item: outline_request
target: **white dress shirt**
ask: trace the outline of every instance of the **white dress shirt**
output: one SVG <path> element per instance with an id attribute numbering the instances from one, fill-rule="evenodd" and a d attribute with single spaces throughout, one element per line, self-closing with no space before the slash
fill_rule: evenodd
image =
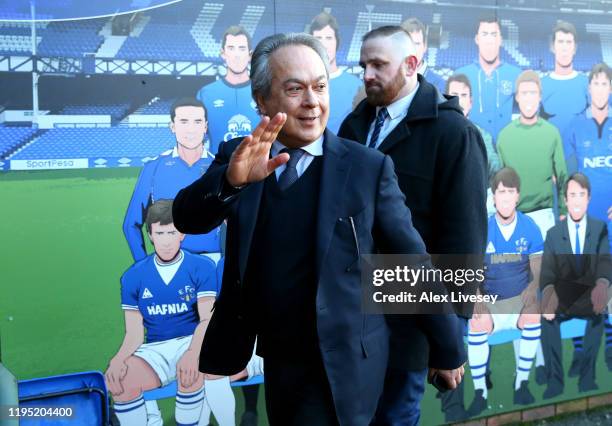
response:
<path id="1" fill-rule="evenodd" d="M 586 234 L 587 219 L 587 215 L 585 214 L 578 224 L 579 224 L 578 232 L 580 241 L 580 253 L 584 255 L 584 249 Z M 576 222 L 574 222 L 568 214 L 567 224 L 569 233 L 569 237 L 571 244 L 573 254 L 576 254 Z"/>
<path id="2" fill-rule="evenodd" d="M 409 94 L 404 97 L 399 99 L 386 107 L 388 112 L 388 116 L 385 121 L 382 127 L 376 144 L 377 149 L 383 141 L 406 116 L 411 103 L 414 98 L 419 87 L 418 81 L 417 84 Z M 375 118 L 370 126 L 368 134 L 366 146 L 368 146 L 375 126 L 376 119 Z M 376 117 L 378 113 L 382 107 L 376 107 Z"/>
<path id="3" fill-rule="evenodd" d="M 314 157 L 323 155 L 323 134 L 321 137 L 308 145 L 300 148 L 305 151 L 296 166 L 298 177 L 299 179 L 314 159 Z M 272 144 L 271 153 L 272 157 L 277 156 L 282 150 L 286 148 L 282 143 L 277 140 Z M 286 164 L 284 164 L 275 170 L 277 180 L 282 173 L 286 168 Z"/>

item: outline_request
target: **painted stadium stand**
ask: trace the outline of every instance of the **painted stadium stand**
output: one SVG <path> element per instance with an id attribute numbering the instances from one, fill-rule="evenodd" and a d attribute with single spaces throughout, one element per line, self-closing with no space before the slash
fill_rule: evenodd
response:
<path id="1" fill-rule="evenodd" d="M 73 105 L 52 108 L 55 114 L 84 116 L 67 126 L 80 128 L 56 128 L 36 134 L 26 131 L 23 136 L 13 137 L 9 129 L 0 134 L 0 160 L 84 159 L 90 167 L 139 166 L 144 158 L 153 157 L 174 144 L 166 125 L 168 112 L 173 100 L 154 98 L 148 103 L 136 108 L 120 99 L 113 104 L 93 104 L 90 97 L 83 97 Z M 202 61 L 221 65 L 219 54 L 221 36 L 229 23 L 239 23 L 252 33 L 254 43 L 274 32 L 304 31 L 311 18 L 321 11 L 321 4 L 293 1 L 282 3 L 259 0 L 239 0 L 228 3 L 201 2 L 196 0 L 185 0 L 171 6 L 147 11 L 139 15 L 133 31 L 113 54 L 116 60 Z M 473 10 L 466 15 L 466 7 L 404 2 L 378 2 L 369 13 L 364 4 L 357 5 L 347 0 L 339 0 L 331 5 L 330 10 L 340 24 L 340 44 L 337 55 L 339 64 L 357 66 L 361 36 L 368 30 L 369 21 L 374 26 L 399 23 L 412 15 L 427 23 L 440 24 L 442 31 L 439 47 L 429 45 L 428 59 L 430 67 L 443 76 L 448 76 L 456 69 L 476 60 L 478 53 L 474 38 L 480 13 L 491 9 Z M 578 31 L 578 50 L 575 60 L 575 69 L 585 72 L 594 64 L 612 56 L 612 51 L 602 51 L 602 40 L 612 40 L 612 29 L 607 21 L 608 16 L 593 14 L 558 14 L 501 8 L 496 10 L 502 23 L 504 43 L 501 54 L 502 60 L 520 67 L 547 72 L 553 68 L 553 55 L 549 52 L 550 32 L 559 17 L 574 23 Z M 97 53 L 106 36 L 110 36 L 111 20 L 101 19 L 37 24 L 39 55 L 81 58 L 87 53 Z M 31 47 L 29 24 L 0 22 L 0 54 L 27 55 Z M 111 117 L 109 124 L 119 127 L 96 128 L 85 118 L 89 115 L 105 115 Z M 126 68 L 122 73 L 133 72 Z"/>
<path id="2" fill-rule="evenodd" d="M 169 100 L 154 100 L 149 103 L 138 108 L 133 114 L 152 115 L 162 115 L 169 114 L 170 109 L 175 99 L 171 99 Z"/>
<path id="3" fill-rule="evenodd" d="M 60 112 L 60 114 L 67 115 L 110 115 L 114 121 L 118 121 L 124 117 L 130 108 L 130 103 L 123 103 L 125 104 L 111 105 L 70 105 L 63 108 Z"/>
<path id="4" fill-rule="evenodd" d="M 0 22 L 0 55 L 21 55 L 19 54 L 29 55 L 31 51 L 31 30 L 29 24 L 14 22 Z M 36 25 L 37 37 L 37 44 L 39 46 L 47 26 L 47 23 L 40 23 Z"/>
<path id="5" fill-rule="evenodd" d="M 29 127 L 14 127 L 2 126 L 0 129 L 0 159 L 5 158 L 22 145 L 29 141 L 36 132 L 36 130 Z"/>
<path id="6" fill-rule="evenodd" d="M 128 36 L 115 55 L 115 59 L 137 60 L 192 61 L 220 63 L 219 53 L 221 37 L 229 21 L 239 23 L 252 33 L 254 44 L 274 31 L 281 32 L 304 31 L 311 18 L 321 11 L 321 5 L 316 3 L 298 2 L 281 3 L 274 6 L 273 2 L 241 0 L 226 4 L 185 0 L 171 6 L 144 12 L 136 25 L 140 27 Z M 475 60 L 477 51 L 473 38 L 476 31 L 478 10 L 466 17 L 466 7 L 439 7 L 435 5 L 394 2 L 377 3 L 369 14 L 364 5 L 357 6 L 347 1 L 338 1 L 330 8 L 340 24 L 341 43 L 337 54 L 339 64 L 357 64 L 361 36 L 367 31 L 369 19 L 373 26 L 398 23 L 411 16 L 416 16 L 425 23 L 440 23 L 443 31 L 442 44 L 434 55 L 430 54 L 430 65 L 437 69 L 455 69 Z M 504 38 L 503 60 L 521 67 L 548 70 L 553 67 L 553 58 L 548 49 L 551 30 L 559 16 L 544 12 L 502 9 L 497 12 L 502 22 Z M 96 53 L 105 40 L 103 28 L 110 23 L 108 19 L 43 23 L 38 28 L 39 52 L 40 56 L 57 56 L 80 59 L 85 53 Z M 599 26 L 606 24 L 609 17 L 595 14 L 568 14 L 560 16 L 575 24 L 579 34 L 579 45 L 575 65 L 578 70 L 587 71 L 594 63 L 602 60 L 602 39 L 608 36 Z M 29 26 L 19 23 L 0 23 L 0 54 L 11 55 L 30 52 Z M 282 20 L 274 20 L 274 7 L 277 16 L 283 16 Z"/>
<path id="7" fill-rule="evenodd" d="M 175 143 L 166 126 L 138 128 L 133 127 L 87 128 L 56 128 L 47 131 L 33 142 L 10 157 L 11 163 L 15 160 L 45 160 L 49 159 L 64 160 L 84 160 L 84 167 L 116 167 L 141 166 L 144 162 L 173 147 Z"/>
<path id="8" fill-rule="evenodd" d="M 115 57 L 119 59 L 173 60 L 203 61 L 206 59 L 202 51 L 198 46 L 189 31 L 197 19 L 199 10 L 202 6 L 202 3 L 187 2 L 187 6 L 177 3 L 176 7 L 154 10 L 147 14 L 150 20 L 139 35 L 128 37 Z"/>
<path id="9" fill-rule="evenodd" d="M 103 42 L 104 38 L 98 34 L 106 20 L 96 19 L 98 20 L 86 20 L 70 22 L 50 22 L 38 47 L 40 56 L 55 56 L 77 58 L 83 57 L 85 53 L 95 53 Z"/>

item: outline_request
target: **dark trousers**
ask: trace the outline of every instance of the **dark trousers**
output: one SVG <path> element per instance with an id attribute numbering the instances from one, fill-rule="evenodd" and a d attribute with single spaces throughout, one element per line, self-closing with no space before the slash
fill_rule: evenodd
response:
<path id="1" fill-rule="evenodd" d="M 320 355 L 302 359 L 287 359 L 272 357 L 265 357 L 264 383 L 267 414 L 270 426 L 336 426 L 338 422 L 329 384 Z"/>
<path id="2" fill-rule="evenodd" d="M 562 322 L 572 319 L 573 317 L 557 314 L 551 322 L 543 318 L 541 324 L 541 333 L 542 347 L 546 366 L 548 373 L 548 382 L 549 386 L 556 386 L 563 387 L 564 383 L 562 344 L 560 330 L 560 326 Z M 583 343 L 583 355 L 579 373 L 579 388 L 588 387 L 595 383 L 595 367 L 597 355 L 601 344 L 604 326 L 604 319 L 603 315 L 593 315 L 595 316 L 584 317 L 587 321 Z"/>
<path id="3" fill-rule="evenodd" d="M 428 370 L 412 371 L 388 367 L 385 378 L 384 391 L 378 406 L 375 418 L 370 426 L 415 426 L 419 424 L 420 416 L 420 405 L 425 389 L 425 383 Z"/>

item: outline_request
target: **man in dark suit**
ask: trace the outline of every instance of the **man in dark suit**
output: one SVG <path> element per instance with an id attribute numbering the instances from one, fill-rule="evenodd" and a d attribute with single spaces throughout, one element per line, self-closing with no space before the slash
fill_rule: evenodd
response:
<path id="1" fill-rule="evenodd" d="M 580 392 L 584 392 L 598 389 L 595 379 L 595 365 L 601 342 L 604 324 L 604 312 L 609 299 L 608 293 L 612 276 L 612 262 L 610 258 L 607 227 L 605 223 L 586 214 L 591 192 L 590 182 L 586 176 L 580 173 L 575 173 L 569 177 L 565 189 L 565 199 L 569 216 L 547 232 L 544 248 L 540 284 L 542 291 L 542 345 L 548 373 L 548 386 L 543 395 L 545 399 L 560 395 L 564 388 L 564 378 L 560 329 L 561 322 L 577 317 L 586 319 L 587 323 L 583 343 L 583 355 L 580 362 L 578 388 Z"/>
<path id="2" fill-rule="evenodd" d="M 204 341 L 200 364 L 201 371 L 211 374 L 242 370 L 250 358 L 257 335 L 257 353 L 264 357 L 266 402 L 271 425 L 369 425 L 382 391 L 389 351 L 389 327 L 383 316 L 362 314 L 359 253 L 426 253 L 424 244 L 412 224 L 389 157 L 344 140 L 325 130 L 328 116 L 328 62 L 324 48 L 314 37 L 304 34 L 276 35 L 263 39 L 253 53 L 251 75 L 253 94 L 263 119 L 251 136 L 222 144 L 214 162 L 202 178 L 176 195 L 173 212 L 176 227 L 186 233 L 203 233 L 227 219 L 226 259 L 222 288 Z M 453 389 L 461 380 L 465 356 L 459 319 L 454 315 L 407 315 L 396 325 L 418 322 L 433 346 L 430 365 Z"/>
<path id="3" fill-rule="evenodd" d="M 373 30 L 364 36 L 361 52 L 360 64 L 364 70 L 364 82 L 367 96 L 344 121 L 338 134 L 379 150 L 392 158 L 402 191 L 413 216 L 414 226 L 423 238 L 428 252 L 434 254 L 484 254 L 487 228 L 486 202 L 487 160 L 484 144 L 477 128 L 465 118 L 457 98 L 444 96 L 422 76 L 417 74 L 417 61 L 410 37 L 401 27 L 388 26 Z M 385 394 L 377 415 L 377 425 L 417 425 L 419 418 L 419 404 L 423 394 L 428 362 L 427 338 L 423 331 L 413 324 L 392 337 L 393 346 L 399 350 L 392 352 L 385 390 L 394 390 Z M 466 417 L 462 393 L 446 392 L 442 397 L 447 421 L 458 420 Z M 471 306 L 463 306 L 461 314 L 467 318 L 471 316 Z M 425 348 L 417 351 L 406 350 L 414 347 Z"/>

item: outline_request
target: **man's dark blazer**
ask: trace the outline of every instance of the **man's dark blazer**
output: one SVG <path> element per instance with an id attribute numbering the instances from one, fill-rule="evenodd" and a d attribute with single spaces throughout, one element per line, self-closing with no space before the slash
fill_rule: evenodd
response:
<path id="1" fill-rule="evenodd" d="M 404 197 L 399 189 L 390 158 L 353 142 L 340 139 L 326 130 L 319 196 L 316 242 L 316 269 L 317 277 L 316 316 L 319 344 L 339 422 L 344 425 L 367 425 L 373 416 L 382 390 L 388 358 L 389 330 L 384 315 L 362 315 L 359 253 L 425 253 L 425 245 L 412 225 L 410 211 L 405 206 Z M 248 314 L 245 286 L 244 277 L 264 183 L 260 182 L 249 185 L 229 200 L 220 197 L 230 156 L 240 141 L 232 140 L 222 145 L 212 165 L 203 177 L 179 193 L 174 201 L 173 212 L 174 223 L 179 231 L 189 233 L 206 233 L 227 219 L 226 257 L 222 287 L 204 340 L 199 370 L 212 374 L 231 375 L 241 371 L 250 359 L 256 334 Z M 458 368 L 466 359 L 460 330 L 462 324 L 455 315 L 423 316 L 405 315 L 405 323 L 417 321 L 432 345 L 432 365 L 444 369 Z M 352 217 L 355 224 L 357 241 L 355 237 L 348 217 Z"/>
<path id="2" fill-rule="evenodd" d="M 542 261 L 540 284 L 542 289 L 552 283 L 559 298 L 559 306 L 556 313 L 578 316 L 594 315 L 591 299 L 591 291 L 597 279 L 605 278 L 612 283 L 612 262 L 610 258 L 607 226 L 604 222 L 587 215 L 587 222 L 583 253 L 579 265 L 576 261 L 576 257 L 573 253 L 570 238 L 575 238 L 574 234 L 570 237 L 567 223 L 567 219 L 559 222 L 548 231 L 546 236 Z"/>
<path id="3" fill-rule="evenodd" d="M 485 146 L 480 133 L 476 127 L 464 117 L 457 98 L 444 96 L 419 74 L 419 87 L 411 103 L 406 116 L 378 147 L 380 151 L 391 157 L 395 166 L 400 188 L 406 197 L 406 204 L 410 209 L 415 227 L 425 242 L 429 254 L 484 254 L 487 232 L 486 195 L 487 179 L 487 158 Z M 402 349 L 399 354 L 402 359 L 393 359 L 392 363 L 413 370 L 420 370 L 427 367 L 427 340 L 421 329 L 410 328 L 403 331 L 401 348 L 411 348 L 407 353 Z M 344 121 L 338 133 L 340 137 L 366 143 L 368 132 L 376 114 L 376 108 L 370 105 L 366 100 L 362 101 Z M 471 305 L 462 307 L 464 316 L 471 316 Z"/>

